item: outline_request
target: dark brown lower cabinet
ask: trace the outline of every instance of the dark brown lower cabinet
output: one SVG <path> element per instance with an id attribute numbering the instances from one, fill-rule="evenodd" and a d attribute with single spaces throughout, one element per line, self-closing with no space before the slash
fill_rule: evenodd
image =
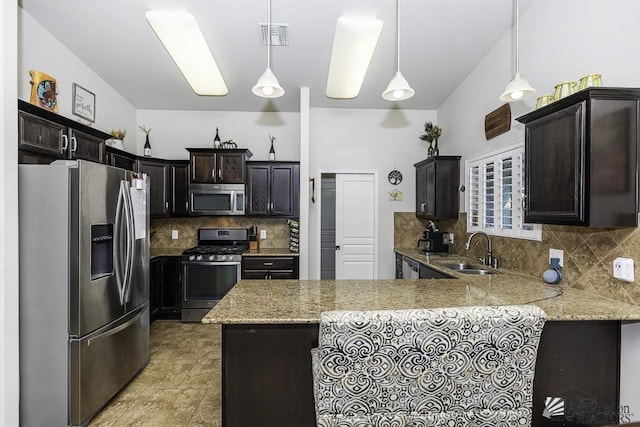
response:
<path id="1" fill-rule="evenodd" d="M 161 256 L 150 259 L 150 315 L 151 321 L 158 319 L 180 319 L 181 315 L 181 261 L 179 256 Z"/>
<path id="2" fill-rule="evenodd" d="M 243 256 L 242 261 L 241 279 L 274 280 L 295 279 L 299 278 L 299 256 Z"/>
<path id="3" fill-rule="evenodd" d="M 318 324 L 224 324 L 222 328 L 222 374 L 223 388 L 222 407 L 223 427 L 248 427 L 279 426 L 315 427 L 310 350 L 318 344 Z M 548 426 L 552 427 L 590 425 L 603 425 L 617 422 L 619 402 L 620 342 L 621 323 L 617 321 L 549 321 L 545 326 L 541 339 L 536 365 L 533 405 L 533 427 Z M 564 399 L 565 415 L 547 418 L 543 415 L 547 397 Z"/>
<path id="4" fill-rule="evenodd" d="M 223 426 L 246 427 L 285 426 L 316 427 L 312 388 L 311 361 L 310 349 L 318 344 L 318 325 L 273 324 L 271 325 L 223 325 L 223 371 L 222 375 L 223 387 L 222 408 Z"/>

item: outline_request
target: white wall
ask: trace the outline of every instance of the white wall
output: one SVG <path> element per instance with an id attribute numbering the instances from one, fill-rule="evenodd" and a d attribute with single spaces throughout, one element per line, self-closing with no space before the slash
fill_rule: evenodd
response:
<path id="1" fill-rule="evenodd" d="M 637 24 L 637 18 L 640 14 L 640 3 L 636 0 L 615 0 L 605 3 L 599 0 L 536 0 L 520 18 L 520 72 L 538 92 L 536 96 L 553 93 L 554 85 L 565 80 L 576 81 L 583 75 L 601 73 L 604 86 L 615 87 L 640 87 L 640 28 Z M 475 69 L 438 110 L 439 124 L 447 131 L 441 139 L 444 145 L 463 155 L 463 161 L 478 154 L 492 151 L 523 139 L 523 126 L 513 120 L 511 131 L 489 141 L 484 138 L 484 116 L 503 104 L 497 99 L 513 75 L 512 36 L 510 31 L 488 54 Z M 630 406 L 631 421 L 640 421 L 640 372 L 637 367 L 640 360 L 640 324 L 625 325 L 622 341 L 623 363 L 621 369 L 621 404 Z M 513 119 L 534 109 L 536 97 L 511 104 Z"/>
<path id="2" fill-rule="evenodd" d="M 17 116 L 16 104 L 17 94 L 16 82 L 17 78 L 16 66 L 17 60 L 17 2 L 3 1 L 0 5 L 0 57 L 2 61 L 0 69 L 0 426 L 19 426 L 19 398 L 18 305 L 18 232 L 17 189 Z"/>
<path id="3" fill-rule="evenodd" d="M 139 124 L 152 129 L 150 136 L 153 157 L 172 159 L 189 159 L 189 153 L 184 148 L 191 147 L 213 148 L 213 141 L 217 126 L 222 141 L 232 140 L 241 148 L 248 148 L 253 154 L 252 160 L 268 160 L 268 153 L 270 146 L 269 135 L 275 136 L 276 160 L 300 161 L 300 113 L 264 112 L 185 111 L 169 110 L 138 110 L 137 119 Z M 142 152 L 145 138 L 144 132 L 138 130 L 135 134 L 137 137 L 139 152 Z"/>
<path id="4" fill-rule="evenodd" d="M 393 278 L 395 273 L 395 257 L 393 251 L 393 212 L 413 212 L 415 208 L 415 171 L 414 164 L 426 158 L 427 144 L 417 138 L 423 133 L 425 121 L 437 121 L 436 111 L 391 109 L 384 110 L 326 109 L 312 108 L 310 112 L 310 127 L 309 174 L 316 179 L 316 197 L 319 197 L 320 181 L 319 171 L 346 170 L 355 170 L 378 171 L 379 180 L 378 185 L 379 214 L 378 227 L 379 246 L 378 250 L 379 260 L 378 275 L 380 279 Z M 314 205 L 309 206 L 309 279 L 320 278 L 316 260 L 319 256 L 319 246 L 317 228 L 319 224 L 317 211 Z M 391 185 L 386 178 L 395 167 L 403 174 L 403 182 L 397 186 Z M 390 201 L 387 192 L 397 189 L 404 193 L 403 201 Z M 440 144 L 440 155 L 455 154 L 444 144 Z M 302 199 L 300 203 L 311 203 Z M 306 181 L 303 176 L 302 183 Z"/>
<path id="5" fill-rule="evenodd" d="M 578 81 L 581 76 L 593 73 L 601 73 L 604 86 L 640 87 L 640 54 L 640 29 L 636 21 L 640 11 L 640 2 L 633 0 L 616 0 L 606 3 L 596 0 L 536 0 L 520 18 L 520 73 L 538 90 L 535 97 L 511 104 L 513 122 L 511 131 L 486 142 L 484 134 L 484 120 L 486 115 L 502 105 L 498 98 L 514 74 L 513 37 L 511 32 L 506 33 L 499 43 L 494 47 L 467 78 L 438 109 L 439 124 L 447 131 L 441 139 L 444 145 L 463 155 L 463 161 L 478 154 L 492 151 L 523 139 L 523 126 L 514 119 L 532 110 L 535 106 L 537 96 L 553 93 L 554 85 L 565 80 Z"/>
<path id="6" fill-rule="evenodd" d="M 125 150 L 135 153 L 136 109 L 77 57 L 49 33 L 22 8 L 18 8 L 19 53 L 18 62 L 18 98 L 29 102 L 31 88 L 29 70 L 37 70 L 47 73 L 56 79 L 58 87 L 58 114 L 107 132 L 111 129 L 126 129 L 128 134 L 125 140 Z M 95 112 L 95 124 L 72 114 L 72 83 L 76 83 L 94 94 L 96 99 Z M 105 52 L 106 56 L 113 52 Z"/>

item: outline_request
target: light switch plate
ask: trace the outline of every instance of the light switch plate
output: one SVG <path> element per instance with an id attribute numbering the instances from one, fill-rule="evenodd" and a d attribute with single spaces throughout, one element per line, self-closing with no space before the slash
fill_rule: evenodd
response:
<path id="1" fill-rule="evenodd" d="M 613 262 L 613 277 L 625 281 L 630 282 L 634 282 L 634 263 L 633 259 L 629 258 L 617 257 Z"/>
<path id="2" fill-rule="evenodd" d="M 555 249 L 551 248 L 553 249 L 549 249 L 549 264 L 551 264 L 551 259 L 554 258 L 558 258 L 560 267 L 563 267 L 563 257 L 564 251 L 559 249 Z"/>
<path id="3" fill-rule="evenodd" d="M 171 233 L 171 237 L 174 241 L 175 240 L 179 238 L 179 231 L 177 230 L 172 230 Z"/>

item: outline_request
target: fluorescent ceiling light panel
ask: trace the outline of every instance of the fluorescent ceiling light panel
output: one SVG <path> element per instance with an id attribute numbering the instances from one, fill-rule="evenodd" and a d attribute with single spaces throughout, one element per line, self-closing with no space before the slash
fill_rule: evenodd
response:
<path id="1" fill-rule="evenodd" d="M 337 19 L 326 91 L 326 96 L 330 98 L 339 98 L 348 99 L 357 97 L 359 93 L 384 23 L 377 18 L 366 17 L 342 16 Z"/>
<path id="2" fill-rule="evenodd" d="M 195 93 L 199 95 L 207 95 L 222 96 L 227 95 L 228 89 L 219 70 L 212 54 L 194 16 L 186 11 L 168 10 L 160 10 L 156 11 L 146 11 L 145 17 Z"/>

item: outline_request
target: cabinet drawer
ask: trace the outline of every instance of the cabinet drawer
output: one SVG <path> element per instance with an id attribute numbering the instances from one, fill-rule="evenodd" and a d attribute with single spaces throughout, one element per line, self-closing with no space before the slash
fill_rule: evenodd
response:
<path id="1" fill-rule="evenodd" d="M 251 270 L 294 270 L 294 261 L 293 257 L 246 257 L 242 260 L 244 269 Z"/>

